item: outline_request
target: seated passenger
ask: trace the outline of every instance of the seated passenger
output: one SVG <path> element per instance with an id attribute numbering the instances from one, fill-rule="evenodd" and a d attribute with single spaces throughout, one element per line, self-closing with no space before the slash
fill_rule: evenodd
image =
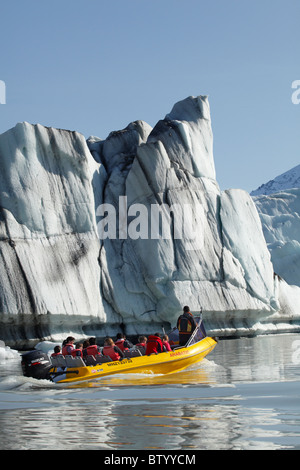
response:
<path id="1" fill-rule="evenodd" d="M 51 357 L 61 356 L 62 355 L 61 351 L 61 347 L 59 346 L 55 346 L 54 349 L 54 351 L 51 355 Z"/>
<path id="2" fill-rule="evenodd" d="M 100 349 L 100 348 L 96 343 L 96 338 L 92 337 L 88 339 L 89 344 L 86 348 L 86 354 L 84 355 L 89 355 L 96 356 L 101 354 Z"/>
<path id="3" fill-rule="evenodd" d="M 121 351 L 128 350 L 133 347 L 133 344 L 129 341 L 127 340 L 125 335 L 121 333 L 119 333 L 118 332 L 117 337 L 115 344 Z"/>
<path id="4" fill-rule="evenodd" d="M 71 337 L 67 337 L 67 339 L 63 341 L 62 354 L 63 356 L 70 355 L 71 355 L 72 350 L 75 349 L 74 344 L 75 338 L 70 336 Z"/>
<path id="5" fill-rule="evenodd" d="M 164 347 L 166 352 L 171 351 L 172 351 L 172 350 L 169 343 L 169 339 L 168 335 L 165 334 L 162 339 L 163 347 Z"/>
<path id="6" fill-rule="evenodd" d="M 88 340 L 85 340 L 83 343 L 83 357 L 86 357 L 88 355 L 87 352 L 87 348 L 90 344 Z"/>
<path id="7" fill-rule="evenodd" d="M 138 340 L 139 342 L 135 345 L 135 349 L 139 349 L 142 355 L 145 355 L 146 349 L 147 338 L 144 336 L 139 336 Z"/>
<path id="8" fill-rule="evenodd" d="M 75 349 L 74 349 L 71 351 L 71 355 L 74 357 L 83 357 L 83 343 L 77 343 Z"/>
<path id="9" fill-rule="evenodd" d="M 148 338 L 146 350 L 146 353 L 144 354 L 149 355 L 155 353 L 155 354 L 163 352 L 163 346 L 161 338 L 159 333 L 155 333 L 154 335 L 150 335 Z"/>
<path id="10" fill-rule="evenodd" d="M 112 339 L 113 338 L 106 338 L 104 342 L 104 346 L 102 351 L 103 355 L 108 356 L 114 361 L 124 358 L 124 354 L 120 349 L 118 346 L 117 347 Z"/>

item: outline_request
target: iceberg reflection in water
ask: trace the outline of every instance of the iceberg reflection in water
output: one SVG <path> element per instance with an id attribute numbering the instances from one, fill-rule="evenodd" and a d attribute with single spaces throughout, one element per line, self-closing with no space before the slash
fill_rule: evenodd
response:
<path id="1" fill-rule="evenodd" d="M 293 362 L 294 355 L 293 342 L 298 341 L 299 335 L 276 335 L 221 341 L 209 357 L 190 369 L 168 376 L 144 376 L 140 375 L 107 377 L 91 383 L 87 387 L 79 386 L 69 387 L 23 378 L 17 361 L 8 361 L 1 367 L 0 382 L 0 449 L 57 449 L 152 450 L 243 449 L 298 449 L 300 441 L 300 404 L 299 395 L 300 375 L 299 364 Z M 9 376 L 5 371 L 10 368 Z"/>

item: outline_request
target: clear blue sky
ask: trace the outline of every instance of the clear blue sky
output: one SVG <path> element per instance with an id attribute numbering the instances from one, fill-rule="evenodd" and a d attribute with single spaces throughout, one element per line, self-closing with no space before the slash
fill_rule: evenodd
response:
<path id="1" fill-rule="evenodd" d="M 132 121 L 141 119 L 153 126 L 170 111 L 174 103 L 191 95 L 209 94 L 214 136 L 214 150 L 217 178 L 222 189 L 234 187 L 250 190 L 300 163 L 300 105 L 291 104 L 292 82 L 300 79 L 299 45 L 300 41 L 300 0 L 128 0 L 2 0 L 0 8 L 0 44 L 1 50 L 0 77 L 6 84 L 6 105 L 0 105 L 0 133 L 23 121 L 79 131 L 86 137 L 96 135 L 104 139 L 110 131 L 124 128 Z"/>

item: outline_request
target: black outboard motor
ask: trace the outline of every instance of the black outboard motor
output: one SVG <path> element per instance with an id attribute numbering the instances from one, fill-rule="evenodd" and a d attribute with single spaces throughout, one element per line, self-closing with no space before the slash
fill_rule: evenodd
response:
<path id="1" fill-rule="evenodd" d="M 31 377 L 37 379 L 50 379 L 49 370 L 53 367 L 47 354 L 41 351 L 37 350 L 33 350 L 22 355 L 21 366 L 22 364 L 23 375 L 27 377 Z"/>

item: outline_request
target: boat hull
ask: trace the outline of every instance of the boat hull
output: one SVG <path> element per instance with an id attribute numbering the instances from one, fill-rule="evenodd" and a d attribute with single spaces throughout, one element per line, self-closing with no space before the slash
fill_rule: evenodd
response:
<path id="1" fill-rule="evenodd" d="M 204 339 L 188 347 L 178 348 L 170 352 L 163 353 L 124 359 L 120 361 L 109 362 L 93 366 L 89 366 L 76 368 L 68 368 L 66 373 L 55 377 L 58 370 L 55 368 L 52 370 L 53 374 L 53 380 L 57 383 L 71 383 L 82 381 L 94 380 L 106 376 L 116 374 L 126 374 L 130 373 L 149 374 L 169 374 L 180 371 L 201 360 L 213 350 L 217 343 L 215 339 L 206 336 Z"/>

